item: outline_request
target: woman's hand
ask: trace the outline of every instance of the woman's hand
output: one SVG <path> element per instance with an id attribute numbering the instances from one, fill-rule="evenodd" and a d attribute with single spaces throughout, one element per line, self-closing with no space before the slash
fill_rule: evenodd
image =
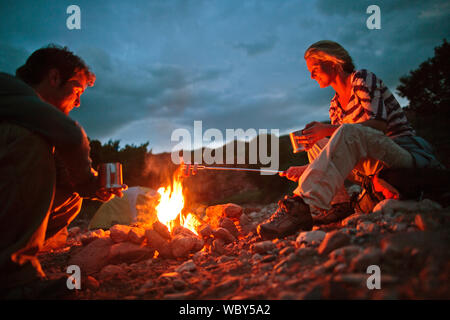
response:
<path id="1" fill-rule="evenodd" d="M 297 182 L 301 176 L 308 166 L 309 165 L 305 165 L 303 166 L 295 166 L 291 167 L 285 171 L 279 174 L 279 175 L 295 182 Z"/>
<path id="2" fill-rule="evenodd" d="M 302 144 L 305 148 L 306 152 L 307 151 L 312 148 L 313 145 L 318 141 L 328 136 L 332 135 L 335 130 L 336 130 L 337 126 L 332 125 L 314 121 L 306 125 L 302 132 L 302 136 L 295 137 L 298 143 Z"/>

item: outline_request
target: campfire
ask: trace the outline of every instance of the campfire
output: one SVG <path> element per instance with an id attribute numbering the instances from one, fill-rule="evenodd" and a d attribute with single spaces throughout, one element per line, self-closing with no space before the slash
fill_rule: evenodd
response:
<path id="1" fill-rule="evenodd" d="M 172 232 L 176 226 L 180 225 L 198 235 L 197 229 L 201 223 L 198 218 L 191 213 L 184 215 L 183 212 L 185 202 L 184 197 L 181 175 L 175 172 L 173 184 L 166 187 L 160 187 L 157 191 L 160 195 L 160 199 L 158 204 L 155 209 L 156 211 L 158 220 L 168 228 L 169 232 Z"/>
<path id="2" fill-rule="evenodd" d="M 181 168 L 174 173 L 172 182 L 165 187 L 161 187 L 157 190 L 156 201 L 149 202 L 147 208 L 145 222 L 137 227 L 145 229 L 145 236 L 148 246 L 156 250 L 157 254 L 164 258 L 177 257 L 186 257 L 193 253 L 202 250 L 210 250 L 221 251 L 220 248 L 229 243 L 236 241 L 240 234 L 235 225 L 238 221 L 242 208 L 239 207 L 240 212 L 231 219 L 223 212 L 230 212 L 234 213 L 235 207 L 231 205 L 217 206 L 218 210 L 213 210 L 214 206 L 202 213 L 194 212 L 190 212 L 185 206 L 187 202 L 183 190 L 183 176 Z M 219 209 L 223 207 L 223 211 Z"/>
<path id="3" fill-rule="evenodd" d="M 94 274 L 109 264 L 130 263 L 147 259 L 186 259 L 201 251 L 217 254 L 225 254 L 228 246 L 237 242 L 242 235 L 240 229 L 240 218 L 243 211 L 242 207 L 231 203 L 217 205 L 206 207 L 202 210 L 195 209 L 192 213 L 187 207 L 188 201 L 183 192 L 183 177 L 175 171 L 172 182 L 146 196 L 141 198 L 142 202 L 138 209 L 138 221 L 131 225 L 115 224 L 106 231 L 99 229 L 80 235 L 79 241 L 83 244 L 79 252 L 70 261 L 79 266 L 88 274 Z"/>

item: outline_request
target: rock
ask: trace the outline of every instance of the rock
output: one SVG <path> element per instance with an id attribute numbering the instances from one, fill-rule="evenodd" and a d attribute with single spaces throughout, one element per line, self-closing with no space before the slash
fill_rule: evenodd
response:
<path id="1" fill-rule="evenodd" d="M 276 256 L 272 255 L 273 254 L 269 254 L 265 256 L 261 259 L 261 261 L 259 262 L 264 263 L 271 262 L 276 260 Z"/>
<path id="2" fill-rule="evenodd" d="M 158 220 L 154 222 L 152 226 L 153 230 L 160 234 L 159 235 L 168 240 L 171 240 L 171 236 L 169 231 L 166 225 L 165 225 Z"/>
<path id="3" fill-rule="evenodd" d="M 280 249 L 279 255 L 282 256 L 286 256 L 294 252 L 295 250 L 295 248 L 291 246 L 288 246 L 286 247 L 281 250 Z"/>
<path id="4" fill-rule="evenodd" d="M 317 231 L 312 231 L 302 232 L 297 236 L 296 243 L 297 247 L 300 247 L 301 244 L 304 243 L 308 245 L 313 245 L 320 244 L 325 237 L 326 233 L 325 232 L 320 230 L 315 230 Z"/>
<path id="5" fill-rule="evenodd" d="M 110 247 L 115 243 L 109 238 L 100 238 L 96 239 L 88 244 L 87 246 L 74 250 L 68 263 L 68 265 L 78 265 L 83 273 L 86 275 L 90 275 L 99 271 L 108 264 L 108 259 L 110 251 Z"/>
<path id="6" fill-rule="evenodd" d="M 172 286 L 173 284 L 174 289 L 179 290 L 183 290 L 187 285 L 187 284 L 184 280 L 180 279 L 176 279 L 172 282 Z"/>
<path id="7" fill-rule="evenodd" d="M 212 231 L 215 238 L 221 239 L 226 243 L 230 243 L 236 241 L 236 239 L 227 229 L 220 227 Z"/>
<path id="8" fill-rule="evenodd" d="M 181 275 L 177 272 L 168 272 L 161 274 L 159 277 L 159 279 L 164 279 L 170 281 L 172 281 L 176 279 L 180 279 L 181 277 Z"/>
<path id="9" fill-rule="evenodd" d="M 374 208 L 372 212 L 380 212 L 385 215 L 393 215 L 397 212 L 405 213 L 412 212 L 423 212 L 436 210 L 440 210 L 442 207 L 441 205 L 435 202 L 428 199 L 425 199 L 421 201 L 417 201 L 407 200 L 408 201 L 401 200 L 389 199 L 385 199 L 377 204 Z"/>
<path id="10" fill-rule="evenodd" d="M 363 220 L 367 220 L 367 215 L 362 213 L 356 213 L 349 216 L 341 221 L 341 225 L 345 227 L 352 227 L 356 226 L 359 221 Z"/>
<path id="11" fill-rule="evenodd" d="M 81 233 L 81 228 L 79 227 L 73 227 L 69 229 L 68 228 L 69 237 L 73 237 Z"/>
<path id="12" fill-rule="evenodd" d="M 236 277 L 228 277 L 230 278 L 224 280 L 216 285 L 212 287 L 208 290 L 205 293 L 206 296 L 213 296 L 217 298 L 222 298 L 225 296 L 230 294 L 240 287 L 240 279 Z"/>
<path id="13" fill-rule="evenodd" d="M 392 230 L 396 232 L 402 232 L 406 230 L 407 230 L 408 226 L 408 224 L 407 223 L 399 222 L 397 223 L 396 223 L 392 226 Z"/>
<path id="14" fill-rule="evenodd" d="M 328 254 L 332 251 L 340 247 L 342 247 L 350 243 L 350 236 L 338 230 L 327 233 L 324 239 L 320 245 L 318 249 L 318 253 L 321 255 L 324 255 Z"/>
<path id="15" fill-rule="evenodd" d="M 145 233 L 146 239 L 147 237 L 147 242 L 150 247 L 158 251 L 159 255 L 160 255 L 165 258 L 169 258 L 172 257 L 172 252 L 168 240 L 164 238 L 157 232 L 151 229 L 147 229 Z"/>
<path id="16" fill-rule="evenodd" d="M 448 239 L 446 234 L 441 232 L 421 231 L 413 231 L 415 232 L 398 233 L 387 237 L 381 240 L 381 247 L 383 255 L 383 260 L 389 260 L 413 255 L 417 258 L 421 257 L 420 261 L 423 262 L 426 257 L 431 254 L 436 254 L 437 256 L 441 256 L 446 253 L 448 253 L 447 244 Z M 418 265 L 419 261 L 415 261 Z"/>
<path id="17" fill-rule="evenodd" d="M 229 204 L 223 204 L 219 205 L 211 206 L 206 209 L 206 215 L 208 218 L 208 222 L 214 227 L 218 226 L 218 219 L 223 216 L 226 217 L 233 219 L 239 220 L 240 217 L 243 211 L 242 207 L 238 205 L 231 203 L 227 203 Z"/>
<path id="18" fill-rule="evenodd" d="M 375 233 L 379 231 L 379 226 L 375 223 L 368 221 L 360 221 L 357 226 L 357 230 L 358 232 L 369 233 Z"/>
<path id="19" fill-rule="evenodd" d="M 351 259 L 363 251 L 363 250 L 360 246 L 354 245 L 348 245 L 350 246 L 346 246 L 333 250 L 329 255 L 330 259 L 336 260 L 340 262 L 348 263 Z"/>
<path id="20" fill-rule="evenodd" d="M 260 212 L 261 210 L 261 208 L 255 207 L 247 207 L 243 209 L 243 214 L 248 214 L 254 212 Z"/>
<path id="21" fill-rule="evenodd" d="M 279 293 L 278 298 L 280 300 L 296 300 L 297 298 L 298 293 L 296 292 L 287 291 L 283 291 Z"/>
<path id="22" fill-rule="evenodd" d="M 85 287 L 93 291 L 97 291 L 98 290 L 100 286 L 100 282 L 98 280 L 91 276 L 87 276 L 85 280 Z"/>
<path id="23" fill-rule="evenodd" d="M 131 228 L 132 227 L 130 227 L 126 225 L 114 225 L 109 229 L 110 231 L 110 236 L 112 240 L 116 243 L 117 243 L 129 240 L 128 239 L 128 234 Z"/>
<path id="24" fill-rule="evenodd" d="M 312 248 L 299 248 L 301 249 L 297 249 L 296 252 L 295 252 L 298 257 L 298 259 L 301 259 L 307 257 L 315 256 L 318 254 L 317 250 L 316 250 Z"/>
<path id="25" fill-rule="evenodd" d="M 117 265 L 108 265 L 101 269 L 101 270 L 99 274 L 99 279 L 104 280 L 105 280 L 117 277 L 121 278 L 125 273 L 124 269 L 121 267 Z"/>
<path id="26" fill-rule="evenodd" d="M 128 234 L 128 240 L 133 243 L 138 244 L 142 244 L 146 237 L 145 236 L 145 229 L 143 228 L 138 227 L 135 227 L 131 228 Z"/>
<path id="27" fill-rule="evenodd" d="M 338 263 L 335 267 L 333 271 L 335 273 L 341 273 L 346 272 L 346 271 L 348 267 L 346 263 Z"/>
<path id="28" fill-rule="evenodd" d="M 226 250 L 224 246 L 224 241 L 221 239 L 215 239 L 212 243 L 211 250 L 221 255 L 226 253 Z"/>
<path id="29" fill-rule="evenodd" d="M 350 270 L 354 272 L 366 272 L 368 266 L 373 265 L 379 265 L 381 261 L 382 253 L 381 249 L 372 247 L 368 247 L 370 248 L 367 248 L 362 252 L 355 256 L 351 262 L 350 266 Z"/>
<path id="30" fill-rule="evenodd" d="M 365 273 L 348 273 L 346 274 L 339 274 L 335 276 L 334 276 L 333 280 L 334 282 L 343 283 L 355 286 L 358 286 L 366 288 L 367 286 L 367 280 L 370 275 L 369 275 Z"/>
<path id="31" fill-rule="evenodd" d="M 252 219 L 246 214 L 242 214 L 239 220 L 239 223 L 243 232 L 247 233 L 252 232 L 256 232 L 256 229 L 258 224 L 252 221 Z"/>
<path id="32" fill-rule="evenodd" d="M 154 255 L 154 250 L 146 246 L 142 246 L 134 243 L 128 242 L 121 242 L 117 243 L 110 247 L 110 254 L 108 258 L 108 263 L 115 264 L 124 262 L 128 263 L 140 261 L 150 258 Z"/>
<path id="33" fill-rule="evenodd" d="M 95 229 L 97 230 L 89 231 L 85 234 L 82 235 L 80 239 L 81 241 L 84 246 L 87 245 L 93 241 L 100 238 L 104 238 L 109 237 L 106 232 L 102 229 Z"/>
<path id="34" fill-rule="evenodd" d="M 251 248 L 252 252 L 256 253 L 260 253 L 260 254 L 272 251 L 276 248 L 276 246 L 272 241 L 268 240 L 265 241 L 259 242 L 258 242 L 251 245 Z"/>
<path id="35" fill-rule="evenodd" d="M 213 234 L 213 230 L 209 224 L 204 224 L 199 227 L 198 230 L 199 235 L 200 235 L 204 238 L 208 238 L 212 236 Z"/>
<path id="36" fill-rule="evenodd" d="M 187 257 L 190 253 L 198 251 L 202 249 L 203 245 L 203 240 L 195 236 L 194 237 L 190 236 L 186 236 L 182 234 L 176 234 L 173 238 L 170 244 L 171 250 L 174 257 Z"/>
<path id="37" fill-rule="evenodd" d="M 190 272 L 196 270 L 196 265 L 192 259 L 185 262 L 181 265 L 175 270 L 176 272 L 181 273 L 185 271 Z"/>
<path id="38" fill-rule="evenodd" d="M 423 231 L 427 230 L 431 230 L 436 228 L 440 225 L 439 224 L 438 222 L 434 220 L 432 216 L 424 214 L 416 214 L 415 216 L 414 223 L 417 227 L 418 229 Z"/>
<path id="39" fill-rule="evenodd" d="M 221 217 L 219 220 L 219 227 L 225 228 L 227 230 L 236 238 L 238 238 L 239 234 L 239 232 L 234 223 L 230 218 L 226 217 Z"/>
<path id="40" fill-rule="evenodd" d="M 298 299 L 303 300 L 320 300 L 324 299 L 324 292 L 326 289 L 326 287 L 324 283 L 314 283 L 304 291 L 299 294 Z"/>
<path id="41" fill-rule="evenodd" d="M 194 290 L 190 290 L 188 291 L 177 293 L 169 293 L 164 295 L 163 298 L 163 299 L 170 300 L 186 300 L 193 299 L 197 294 L 198 293 Z"/>

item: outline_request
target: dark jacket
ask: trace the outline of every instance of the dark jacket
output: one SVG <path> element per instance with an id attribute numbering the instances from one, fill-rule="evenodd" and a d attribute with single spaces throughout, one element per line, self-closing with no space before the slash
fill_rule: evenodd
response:
<path id="1" fill-rule="evenodd" d="M 4 73 L 0 73 L 0 121 L 6 121 L 17 125 L 22 126 L 44 138 L 49 144 L 55 148 L 55 151 L 67 170 L 68 177 L 74 191 L 78 192 L 81 194 L 88 192 L 84 189 L 95 189 L 96 175 L 91 166 L 92 162 L 89 155 L 90 151 L 89 141 L 82 127 L 76 122 L 55 107 L 42 101 L 31 87 L 19 79 L 11 75 Z"/>

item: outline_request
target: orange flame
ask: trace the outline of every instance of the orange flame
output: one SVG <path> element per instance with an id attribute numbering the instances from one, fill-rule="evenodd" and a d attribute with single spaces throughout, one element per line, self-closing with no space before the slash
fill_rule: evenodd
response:
<path id="1" fill-rule="evenodd" d="M 199 220 L 193 215 L 190 213 L 189 213 L 184 220 L 183 227 L 190 230 L 196 234 L 197 236 L 198 234 L 197 229 L 201 224 Z"/>
<path id="2" fill-rule="evenodd" d="M 157 192 L 161 195 L 160 200 L 156 208 L 157 216 L 159 221 L 167 226 L 170 232 L 172 231 L 177 222 L 177 218 L 179 218 L 179 223 L 196 234 L 198 235 L 196 228 L 199 224 L 198 220 L 190 213 L 184 218 L 182 215 L 182 211 L 184 207 L 184 200 L 182 182 L 177 174 L 172 186 L 164 187 L 159 188 Z"/>

